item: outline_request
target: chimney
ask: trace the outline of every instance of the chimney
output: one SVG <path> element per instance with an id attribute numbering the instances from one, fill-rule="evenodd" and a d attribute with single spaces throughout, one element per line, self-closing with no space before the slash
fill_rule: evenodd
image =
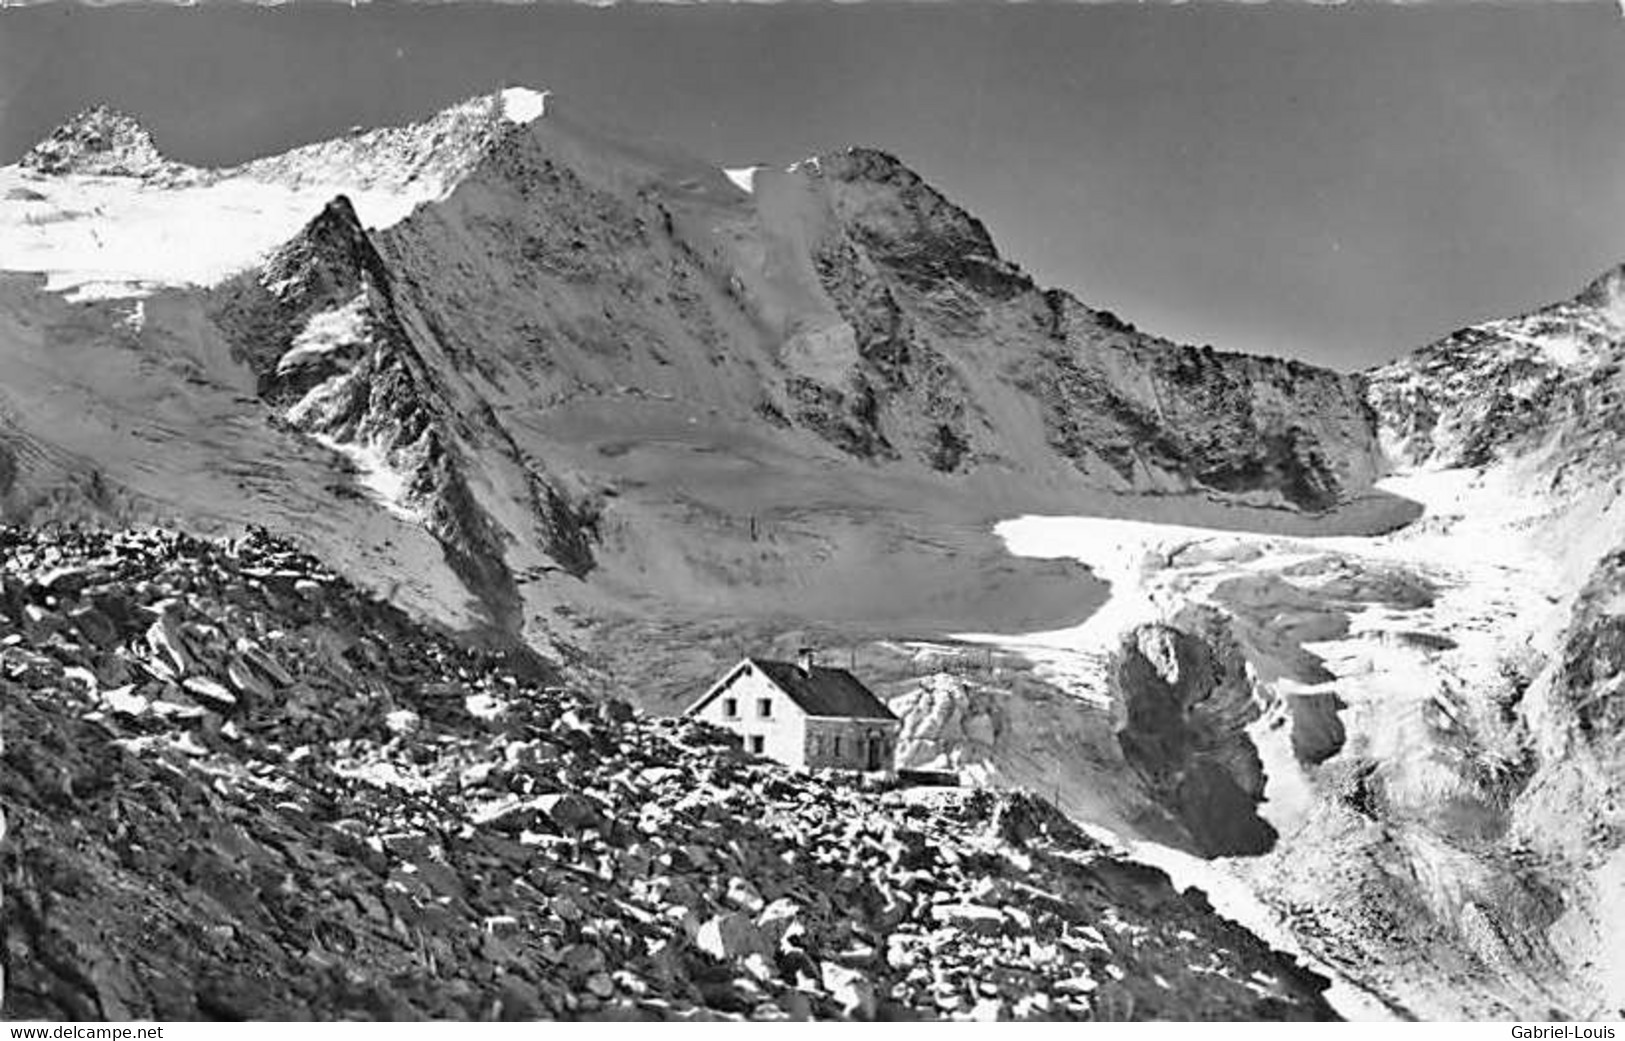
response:
<path id="1" fill-rule="evenodd" d="M 810 647 L 803 647 L 799 649 L 796 663 L 801 672 L 805 675 L 810 675 L 814 662 L 814 649 Z"/>

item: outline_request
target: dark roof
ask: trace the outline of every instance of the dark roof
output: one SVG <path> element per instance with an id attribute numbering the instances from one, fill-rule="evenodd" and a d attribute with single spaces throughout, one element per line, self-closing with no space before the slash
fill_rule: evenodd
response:
<path id="1" fill-rule="evenodd" d="M 896 721 L 897 717 L 865 686 L 847 670 L 815 665 L 806 673 L 796 663 L 750 658 L 750 663 L 760 670 L 810 716 L 839 717 Z"/>

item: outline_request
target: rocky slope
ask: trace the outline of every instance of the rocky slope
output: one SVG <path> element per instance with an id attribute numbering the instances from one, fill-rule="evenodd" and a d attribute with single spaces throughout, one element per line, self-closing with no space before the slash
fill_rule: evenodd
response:
<path id="1" fill-rule="evenodd" d="M 54 535 L 0 528 L 0 695 L 5 715 L 3 944 L 7 1019 L 204 1018 L 1293 1018 L 1329 1016 L 1319 979 L 1214 914 L 1197 892 L 1178 893 L 1163 874 L 1118 860 L 1033 798 L 866 792 L 745 756 L 722 733 L 693 722 L 646 720 L 621 702 L 590 700 L 556 685 L 546 661 L 466 650 L 351 588 L 325 567 L 260 534 L 215 544 L 157 531 Z"/>
<path id="2" fill-rule="evenodd" d="M 1617 549 L 1602 560 L 1581 592 L 1572 615 L 1547 668 L 1535 678 L 1525 697 L 1536 765 L 1513 808 L 1509 831 L 1512 844 L 1532 855 L 1566 896 L 1562 906 L 1548 910 L 1547 940 L 1565 962 L 1602 968 L 1586 977 L 1586 997 L 1591 1007 L 1625 1017 L 1625 989 L 1618 969 L 1625 961 L 1618 939 L 1625 879 L 1620 793 L 1622 636 L 1625 632 L 1625 553 Z"/>
<path id="3" fill-rule="evenodd" d="M 1245 657 L 1222 615 L 1189 609 L 1167 622 L 1141 625 L 1127 633 L 1113 660 L 1112 699 L 1121 719 L 1115 730 L 1127 764 L 1143 783 L 1152 802 L 1164 808 L 1190 837 L 1193 847 L 1208 855 L 1265 853 L 1275 845 L 1277 833 L 1255 810 L 1265 793 L 1265 775 L 1259 753 L 1245 729 L 1263 714 L 1251 690 Z"/>
<path id="4" fill-rule="evenodd" d="M 11 520 L 24 520 L 51 488 L 51 515 L 107 518 L 105 504 L 76 490 L 90 469 L 129 516 L 218 531 L 252 520 L 292 536 L 374 589 L 420 587 L 403 604 L 502 637 L 547 646 L 558 607 L 759 615 L 761 602 L 796 603 L 812 617 L 836 617 L 900 544 L 947 570 L 970 556 L 931 548 L 981 537 L 993 501 L 1078 510 L 1126 492 L 1189 496 L 1216 514 L 1237 503 L 1309 517 L 1363 495 L 1379 468 L 1374 425 L 1357 379 L 1299 365 L 1171 345 L 1033 282 L 999 255 L 985 227 L 890 155 L 858 148 L 739 178 L 678 150 L 605 133 L 547 96 L 517 88 L 460 104 L 420 124 L 363 132 L 219 171 L 166 161 L 137 122 L 103 109 L 81 115 L 0 176 L 0 268 L 13 327 L 6 375 L 72 385 L 93 425 L 69 429 L 21 390 L 4 402 L 7 450 L 51 461 L 16 470 Z M 195 397 L 160 428 L 121 416 L 162 453 L 186 454 L 219 430 L 185 429 L 181 414 L 230 416 L 237 453 L 276 500 L 316 500 L 310 511 L 347 520 L 317 533 L 254 496 L 216 484 L 195 497 L 121 451 L 131 429 L 94 423 L 136 396 Z M 142 359 L 106 382 L 61 372 L 80 347 L 112 340 L 140 349 Z M 288 459 L 294 454 L 349 474 L 317 482 Z M 206 358 L 207 377 L 177 389 L 173 370 Z"/>

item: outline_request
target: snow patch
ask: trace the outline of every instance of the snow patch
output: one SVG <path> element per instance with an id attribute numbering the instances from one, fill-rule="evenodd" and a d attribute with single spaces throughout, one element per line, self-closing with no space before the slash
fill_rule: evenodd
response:
<path id="1" fill-rule="evenodd" d="M 55 280 L 48 278 L 46 289 L 63 292 L 65 299 L 72 303 L 83 303 L 110 300 L 138 299 L 150 295 L 163 287 L 164 283 L 140 279 L 99 279 L 92 277 L 85 281 L 52 284 Z M 0 270 L 8 270 L 1 265 Z"/>
<path id="2" fill-rule="evenodd" d="M 764 168 L 759 165 L 749 167 L 724 169 L 724 172 L 730 181 L 743 191 L 747 193 L 754 193 L 754 184 L 757 172 Z"/>
<path id="3" fill-rule="evenodd" d="M 1554 363 L 1567 367 L 1577 367 L 1585 358 L 1585 353 L 1577 336 L 1559 338 L 1547 338 L 1542 345 L 1545 353 Z"/>
<path id="4" fill-rule="evenodd" d="M 434 779 L 409 775 L 394 764 L 386 761 L 370 761 L 361 763 L 336 763 L 333 770 L 337 775 L 382 789 L 421 793 L 431 791 L 435 786 Z"/>
<path id="5" fill-rule="evenodd" d="M 358 471 L 358 484 L 373 493 L 374 497 L 388 512 L 405 521 L 420 524 L 424 518 L 421 513 L 407 504 L 407 496 L 410 486 L 409 478 L 390 464 L 385 452 L 372 442 L 357 444 L 342 442 L 324 434 L 311 434 L 312 439 L 348 459 Z"/>
<path id="6" fill-rule="evenodd" d="M 499 93 L 501 115 L 508 121 L 520 125 L 528 124 L 545 115 L 550 92 L 520 87 L 509 87 Z"/>
<path id="7" fill-rule="evenodd" d="M 281 374 L 320 356 L 365 342 L 367 330 L 367 294 L 362 292 L 342 306 L 314 314 L 307 321 L 304 327 L 293 339 L 291 347 L 277 363 L 277 372 Z"/>

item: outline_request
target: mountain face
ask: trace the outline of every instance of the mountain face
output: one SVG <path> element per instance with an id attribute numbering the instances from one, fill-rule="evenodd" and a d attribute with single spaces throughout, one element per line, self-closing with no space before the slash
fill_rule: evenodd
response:
<path id="1" fill-rule="evenodd" d="M 1268 493 L 1304 510 L 1332 508 L 1353 490 L 1367 488 L 1382 471 L 1382 456 L 1369 437 L 1377 416 L 1366 402 L 1364 381 L 1293 362 L 1175 345 L 1140 335 L 1107 312 L 1091 310 L 1064 293 L 1047 294 L 1056 320 L 1054 337 L 1058 345 L 1024 373 L 1023 384 L 1042 402 L 1052 445 L 1071 460 L 1098 459 L 1126 479 L 1146 485 L 1183 473 L 1198 486 L 1241 496 Z"/>
<path id="2" fill-rule="evenodd" d="M 1111 583 L 1108 599 L 1082 626 L 1020 638 L 981 637 L 1036 662 L 1048 688 L 989 669 L 975 685 L 993 723 L 973 734 L 901 683 L 896 701 L 923 769 L 970 762 L 984 784 L 1043 786 L 1071 815 L 1208 860 L 1216 886 L 1239 882 L 1249 897 L 1225 911 L 1273 913 L 1312 956 L 1388 1006 L 1422 1018 L 1619 1015 L 1623 963 L 1607 937 L 1621 910 L 1616 727 L 1621 525 L 1625 510 L 1618 443 L 1625 339 L 1617 268 L 1563 303 L 1463 330 L 1365 375 L 1366 392 L 1392 463 L 1379 487 L 1422 504 L 1420 520 L 1384 533 L 1299 535 L 1122 517 L 1025 517 L 1000 527 L 1014 553 L 1078 559 Z"/>
<path id="3" fill-rule="evenodd" d="M 274 254 L 259 272 L 228 281 L 209 295 L 208 313 L 241 360 L 254 371 L 260 395 L 281 422 L 352 459 L 361 480 L 391 512 L 434 533 L 444 550 L 447 563 L 484 605 L 497 628 L 517 633 L 522 626 L 519 600 L 497 526 L 475 496 L 470 481 L 505 481 L 530 495 L 524 502 L 538 547 L 568 573 L 580 577 L 593 566 L 587 539 L 593 519 L 571 509 L 535 469 L 524 466 L 502 428 L 480 412 L 480 401 L 439 353 L 430 353 L 438 343 L 408 328 L 416 314 L 346 198 L 340 195 L 294 240 Z"/>
<path id="4" fill-rule="evenodd" d="M 673 151 L 604 134 L 542 95 L 516 89 L 462 104 L 416 126 L 361 133 L 221 171 L 164 161 L 138 123 L 102 109 L 81 115 L 5 173 L 5 224 L 27 230 L 0 258 L 17 275 L 9 281 L 18 323 L 60 310 L 36 342 L 47 354 L 64 323 L 138 340 L 144 367 L 166 352 L 209 357 L 216 385 L 193 387 L 266 441 L 249 466 L 304 496 L 376 504 L 385 524 L 431 535 L 442 559 L 368 563 L 355 577 L 385 589 L 427 572 L 462 588 L 479 625 L 510 638 L 546 641 L 545 618 L 560 602 L 660 600 L 685 610 L 759 610 L 753 597 L 802 585 L 805 566 L 849 538 L 845 514 L 871 506 L 878 485 L 979 518 L 987 496 L 1021 488 L 1034 505 L 1149 491 L 1314 514 L 1363 493 L 1380 469 L 1374 423 L 1356 379 L 1300 365 L 1185 348 L 1147 336 L 1062 294 L 1043 292 L 998 253 L 984 227 L 890 155 L 860 148 L 750 175 L 746 192 L 726 172 Z M 330 559 L 356 558 L 356 531 L 316 535 L 215 488 L 204 511 L 74 433 L 58 434 L 16 401 L 8 445 L 73 450 L 112 488 L 178 518 L 223 512 L 299 534 Z M 735 543 L 717 560 L 718 531 L 690 540 L 696 508 L 727 528 L 747 518 L 782 520 L 771 539 Z M 349 481 L 313 483 L 286 466 L 286 437 L 352 471 Z M 771 466 L 781 487 L 754 496 L 728 475 Z M 192 230 L 229 211 L 236 225 L 192 255 Z M 84 389 L 91 412 L 130 393 L 124 383 Z M 25 490 L 70 483 L 85 465 L 69 461 Z M 834 577 L 820 597 L 832 614 L 843 596 Z M 915 541 L 915 518 L 887 538 Z M 182 434 L 173 428 L 147 434 L 156 445 Z M 15 363 L 41 366 L 31 347 Z"/>
<path id="5" fill-rule="evenodd" d="M 1616 268 L 1596 279 L 1574 298 L 1521 316 L 1472 325 L 1370 374 L 1371 402 L 1382 418 L 1384 439 L 1397 459 L 1416 466 L 1483 467 L 1507 455 L 1549 451 L 1560 459 L 1553 481 L 1561 481 L 1571 465 L 1592 474 L 1614 472 L 1612 467 L 1589 465 L 1587 457 L 1617 458 L 1622 416 L 1620 339 L 1625 336 L 1625 268 Z"/>
<path id="6" fill-rule="evenodd" d="M 53 536 L 5 528 L 0 586 L 7 754 L 0 764 L 8 832 L 3 894 L 7 1018 L 866 1019 L 974 1015 L 978 1018 L 1330 1018 L 1322 980 L 1264 946 L 1158 872 L 1115 858 L 1048 807 L 1029 798 L 968 792 L 931 807 L 785 771 L 741 753 L 723 732 L 686 720 L 647 720 L 625 704 L 562 692 L 547 665 L 459 648 L 262 533 L 220 544 L 146 531 Z"/>

